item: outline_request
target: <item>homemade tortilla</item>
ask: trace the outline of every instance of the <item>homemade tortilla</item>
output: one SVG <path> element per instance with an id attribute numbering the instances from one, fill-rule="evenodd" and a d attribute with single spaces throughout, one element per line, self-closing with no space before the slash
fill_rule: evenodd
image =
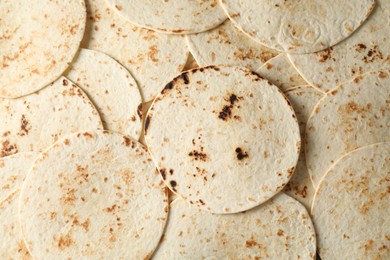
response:
<path id="1" fill-rule="evenodd" d="M 144 102 L 152 100 L 161 90 L 166 83 L 173 77 L 182 71 L 188 56 L 188 51 L 186 45 L 184 36 L 176 36 L 160 34 L 147 29 L 138 28 L 126 21 L 112 10 L 108 6 L 104 0 L 86 0 L 88 17 L 86 33 L 81 46 L 85 48 L 100 51 L 107 54 L 115 59 L 122 65 L 129 70 L 139 85 Z"/>
<path id="2" fill-rule="evenodd" d="M 106 0 L 110 7 L 125 19 L 138 26 L 154 30 L 161 33 L 178 34 L 184 34 L 195 33 L 209 30 L 217 26 L 227 19 L 227 17 L 223 10 L 219 5 L 217 0 L 178 0 L 166 1 L 144 0 Z"/>
<path id="3" fill-rule="evenodd" d="M 25 152 L 40 151 L 55 142 L 63 136 L 77 131 L 86 130 L 102 129 L 103 127 L 98 113 L 93 105 L 84 92 L 65 77 L 61 77 L 45 89 L 24 97 L 16 99 L 0 99 L 0 157 L 11 155 L 20 152 Z"/>
<path id="4" fill-rule="evenodd" d="M 235 25 L 261 44 L 279 51 L 290 53 L 311 53 L 323 50 L 336 44 L 348 37 L 368 18 L 375 6 L 375 0 L 346 1 L 342 0 L 306 0 L 296 1 L 276 0 L 272 1 L 266 0 L 220 0 L 222 6 Z"/>
<path id="5" fill-rule="evenodd" d="M 279 89 L 250 70 L 238 67 L 210 66 L 189 71 L 183 73 L 170 82 L 155 100 L 148 112 L 145 125 L 145 139 L 151 154 L 167 186 L 190 203 L 214 213 L 234 213 L 250 209 L 264 202 L 283 189 L 293 174 L 298 159 L 300 148 L 300 138 L 298 122 L 291 106 Z"/>
<path id="6" fill-rule="evenodd" d="M 30 94 L 45 87 L 57 79 L 67 68 L 72 60 L 78 49 L 83 36 L 86 22 L 86 10 L 84 0 L 55 1 L 47 0 L 32 1 L 28 0 L 0 0 L 0 97 L 7 98 L 15 98 Z"/>
<path id="7" fill-rule="evenodd" d="M 80 257 L 94 259 L 149 259 L 156 247 L 164 230 L 168 209 L 168 202 L 166 189 L 148 154 L 146 147 L 125 136 L 106 131 L 95 131 L 78 133 L 67 137 L 53 145 L 39 156 L 27 177 L 22 188 L 20 200 L 20 218 L 23 235 L 29 251 L 34 258 L 43 259 L 76 259 Z"/>
<path id="8" fill-rule="evenodd" d="M 318 103 L 308 121 L 306 129 L 306 140 L 305 150 L 307 166 L 312 180 L 315 187 L 317 187 L 321 179 L 332 165 L 341 157 L 345 154 L 359 147 L 379 142 L 390 141 L 390 70 L 383 70 L 381 71 L 368 73 L 357 77 L 351 81 L 342 85 L 327 93 L 323 99 Z"/>
<path id="9" fill-rule="evenodd" d="M 315 196 L 312 211 L 313 220 L 317 234 L 319 253 L 322 259 L 355 259 L 359 260 L 372 259 L 390 259 L 390 220 L 389 216 L 390 208 L 389 202 L 390 198 L 389 188 L 390 182 L 390 143 L 380 143 L 358 149 L 342 157 L 328 172 L 321 182 Z"/>
<path id="10" fill-rule="evenodd" d="M 140 138 L 142 125 L 142 119 L 138 111 L 138 107 L 142 104 L 142 99 L 137 84 L 128 71 L 124 67 L 108 56 L 100 52 L 86 49 L 81 49 L 76 59 L 71 66 L 66 76 L 84 90 L 96 107 L 99 112 L 101 118 L 105 129 L 128 135 L 136 139 Z"/>
<path id="11" fill-rule="evenodd" d="M 270 59 L 276 56 L 278 52 L 263 46 L 256 42 L 240 31 L 233 25 L 231 21 L 227 20 L 220 26 L 212 30 L 202 33 L 187 35 L 186 37 L 189 49 L 200 66 L 204 66 L 222 64 L 245 67 L 254 71 Z"/>
<path id="12" fill-rule="evenodd" d="M 191 206 L 180 199 L 175 200 L 171 205 L 168 222 L 162 242 L 154 255 L 154 259 L 315 259 L 316 248 L 315 233 L 308 213 L 304 207 L 295 200 L 284 194 L 280 193 L 264 204 L 260 206 L 243 213 L 224 215 L 214 215 Z"/>

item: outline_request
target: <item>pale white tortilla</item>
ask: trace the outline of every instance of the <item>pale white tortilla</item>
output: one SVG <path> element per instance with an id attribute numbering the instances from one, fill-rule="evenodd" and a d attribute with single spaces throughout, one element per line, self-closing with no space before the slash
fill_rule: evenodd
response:
<path id="1" fill-rule="evenodd" d="M 186 37 L 189 49 L 200 66 L 204 66 L 222 64 L 245 67 L 254 71 L 270 59 L 276 56 L 279 53 L 275 51 L 259 44 L 237 29 L 229 19 L 221 25 L 209 31 L 201 33 L 188 35 Z"/>
<path id="2" fill-rule="evenodd" d="M 23 184 L 20 200 L 20 218 L 23 235 L 30 253 L 36 259 L 76 259 L 81 257 L 93 259 L 148 259 L 157 246 L 164 229 L 168 210 L 168 201 L 166 189 L 148 154 L 147 148 L 126 136 L 106 131 L 76 133 L 56 143 L 39 156 Z"/>
<path id="3" fill-rule="evenodd" d="M 180 199 L 175 200 L 171 205 L 168 222 L 163 239 L 153 258 L 158 259 L 306 259 L 314 259 L 316 250 L 315 232 L 308 213 L 300 203 L 281 192 L 271 200 L 260 206 L 243 213 L 224 215 L 214 215 L 191 206 Z"/>
<path id="4" fill-rule="evenodd" d="M 41 151 L 65 135 L 78 131 L 99 129 L 103 128 L 101 120 L 97 111 L 94 106 L 82 90 L 65 77 L 61 77 L 45 89 L 24 97 L 16 99 L 0 99 L 0 157 L 14 154 L 18 152 L 24 152 Z"/>
<path id="5" fill-rule="evenodd" d="M 86 49 L 81 49 L 78 55 L 66 75 L 71 80 L 77 84 L 88 96 L 97 108 L 103 123 L 105 129 L 125 134 L 137 139 L 141 136 L 142 121 L 137 109 L 142 104 L 142 99 L 137 84 L 128 71 L 114 60 L 108 56 L 100 52 Z"/>
<path id="6" fill-rule="evenodd" d="M 369 73 L 359 76 L 351 81 L 342 85 L 327 93 L 323 99 L 318 103 L 308 121 L 306 129 L 305 152 L 307 165 L 313 184 L 317 187 L 321 179 L 332 165 L 334 163 L 345 154 L 359 147 L 379 142 L 390 141 L 390 70 L 384 70 L 382 71 Z"/>
<path id="7" fill-rule="evenodd" d="M 182 71 L 188 56 L 188 51 L 186 45 L 184 36 L 177 36 L 160 34 L 146 29 L 138 28 L 126 21 L 107 6 L 104 0 L 86 0 L 88 17 L 87 22 L 86 34 L 81 45 L 84 48 L 100 51 L 109 55 L 129 70 L 139 85 L 144 102 L 152 100 L 161 90 L 166 83 L 173 77 Z"/>
<path id="8" fill-rule="evenodd" d="M 106 0 L 110 7 L 125 19 L 138 26 L 154 30 L 161 33 L 178 34 L 184 34 L 195 33 L 209 30 L 217 26 L 228 18 L 222 8 L 218 5 L 218 0 L 165 0 L 161 1 L 149 0 Z"/>
<path id="9" fill-rule="evenodd" d="M 367 18 L 371 13 L 375 6 L 375 0 L 346 1 L 342 0 L 304 0 L 296 1 L 276 0 L 272 1 L 266 0 L 219 0 L 228 16 L 235 24 L 239 28 L 259 42 L 270 48 L 289 53 L 311 53 L 323 50 L 338 43 L 352 34 Z"/>
<path id="10" fill-rule="evenodd" d="M 390 1 L 386 0 L 376 0 L 376 8 L 365 24 L 354 33 L 351 37 L 331 48 L 314 54 L 302 55 L 289 55 L 289 57 L 296 68 L 309 84 L 325 92 L 330 90 L 342 83 L 348 81 L 352 78 L 364 73 L 377 70 L 383 67 L 390 67 Z"/>
<path id="11" fill-rule="evenodd" d="M 381 143 L 360 148 L 346 155 L 333 165 L 321 182 L 315 196 L 312 209 L 312 215 L 316 230 L 319 252 L 322 259 L 355 259 L 359 260 L 372 259 L 390 259 L 390 204 L 389 181 L 390 169 L 390 143 Z"/>
<path id="12" fill-rule="evenodd" d="M 86 12 L 84 0 L 55 1 L 47 0 L 32 1 L 30 0 L 0 0 L 0 97 L 11 98 L 15 98 L 30 94 L 48 85 L 57 79 L 67 68 L 72 60 L 78 49 L 83 36 L 86 23 Z"/>
<path id="13" fill-rule="evenodd" d="M 299 156 L 300 144 L 299 126 L 295 114 L 287 100 L 278 88 L 248 69 L 236 67 L 210 66 L 189 71 L 183 73 L 170 82 L 155 100 L 147 115 L 145 126 L 145 139 L 151 154 L 167 186 L 190 203 L 214 213 L 232 213 L 247 210 L 264 202 L 284 188 L 293 173 Z"/>

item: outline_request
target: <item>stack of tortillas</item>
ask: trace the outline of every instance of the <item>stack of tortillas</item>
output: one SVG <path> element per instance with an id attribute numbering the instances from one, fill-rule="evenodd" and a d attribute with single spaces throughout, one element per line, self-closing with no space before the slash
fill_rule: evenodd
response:
<path id="1" fill-rule="evenodd" d="M 0 0 L 0 259 L 337 259 L 390 259 L 390 0 L 305 0 L 297 1 L 275 0 L 142 0 L 78 0 L 60 1 Z"/>

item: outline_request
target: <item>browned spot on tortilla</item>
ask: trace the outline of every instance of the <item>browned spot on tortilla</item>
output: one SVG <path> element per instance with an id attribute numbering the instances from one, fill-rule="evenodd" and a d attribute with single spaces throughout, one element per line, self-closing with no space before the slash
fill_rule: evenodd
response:
<path id="1" fill-rule="evenodd" d="M 358 76 L 356 78 L 355 77 L 353 81 L 355 82 L 353 83 L 359 83 L 360 81 L 363 77 L 360 75 Z"/>
<path id="2" fill-rule="evenodd" d="M 124 143 L 126 146 L 130 146 L 131 142 L 132 143 L 130 138 L 125 136 L 123 136 L 124 142 Z"/>
<path id="3" fill-rule="evenodd" d="M 25 115 L 22 115 L 20 122 L 20 130 L 17 134 L 20 136 L 23 136 L 28 135 L 29 131 L 33 128 L 32 127 L 29 123 L 30 122 L 26 119 Z"/>
<path id="4" fill-rule="evenodd" d="M 166 93 L 173 88 L 173 83 L 175 82 L 171 81 L 173 82 L 169 82 L 164 88 L 161 92 L 161 94 L 165 94 Z"/>
<path id="5" fill-rule="evenodd" d="M 229 102 L 229 105 L 225 105 L 219 113 L 218 118 L 222 119 L 222 120 L 226 121 L 231 118 L 232 118 L 232 110 L 233 108 L 235 103 L 239 101 L 243 97 L 238 97 L 234 94 L 232 94 L 227 98 L 224 99 L 228 102 Z"/>
<path id="6" fill-rule="evenodd" d="M 118 5 L 115 5 L 115 8 L 120 11 L 123 9 L 122 6 Z"/>
<path id="7" fill-rule="evenodd" d="M 177 182 L 174 180 L 172 180 L 171 182 L 170 180 L 170 184 L 174 192 L 175 191 L 176 191 L 175 187 L 177 186 Z"/>
<path id="8" fill-rule="evenodd" d="M 65 78 L 63 81 L 63 85 L 66 86 L 68 86 L 68 82 Z"/>
<path id="9" fill-rule="evenodd" d="M 161 168 L 163 169 L 159 169 L 161 170 L 159 171 L 161 175 L 164 180 L 166 179 L 166 169 L 165 168 Z"/>
<path id="10" fill-rule="evenodd" d="M 0 152 L 1 157 L 2 157 L 14 154 L 18 152 L 18 150 L 16 144 L 10 144 L 9 140 L 7 140 L 2 143 L 1 154 Z"/>
<path id="11" fill-rule="evenodd" d="M 240 147 L 238 147 L 235 149 L 236 155 L 238 160 L 242 160 L 249 157 L 249 156 L 246 151 L 245 153 Z"/>
<path id="12" fill-rule="evenodd" d="M 277 233 L 278 236 L 283 236 L 284 232 L 283 230 L 279 229 Z"/>
<path id="13" fill-rule="evenodd" d="M 333 48 L 331 47 L 323 51 L 317 53 L 318 56 L 319 54 L 319 62 L 323 62 L 322 63 L 327 61 L 328 60 L 332 58 L 331 56 Z"/>
<path id="14" fill-rule="evenodd" d="M 83 135 L 84 136 L 88 138 L 93 138 L 93 135 L 92 134 L 88 132 L 84 132 Z"/>
<path id="15" fill-rule="evenodd" d="M 147 54 L 150 60 L 152 60 L 154 62 L 158 62 L 159 60 L 156 56 L 158 53 L 157 45 L 154 45 L 150 47 L 149 50 L 148 54 Z"/>
<path id="16" fill-rule="evenodd" d="M 70 143 L 69 139 L 65 139 L 64 142 L 65 145 L 69 145 Z"/>
<path id="17" fill-rule="evenodd" d="M 266 63 L 266 69 L 269 70 L 273 68 L 273 65 L 268 63 L 267 65 Z"/>
<path id="18" fill-rule="evenodd" d="M 251 239 L 249 240 L 247 240 L 246 243 L 246 248 L 250 248 L 254 246 L 257 246 L 257 242 L 255 240 Z"/>
<path id="19" fill-rule="evenodd" d="M 365 251 L 369 251 L 369 250 L 373 249 L 373 247 L 374 241 L 371 239 L 367 241 L 366 242 L 363 246 Z"/>
<path id="20" fill-rule="evenodd" d="M 145 125 L 144 130 L 145 134 L 147 134 L 147 131 L 150 124 L 151 119 L 151 115 L 148 115 L 145 121 Z"/>
<path id="21" fill-rule="evenodd" d="M 201 151 L 201 152 L 194 150 L 192 151 L 188 154 L 189 156 L 194 158 L 194 160 L 199 161 L 197 160 L 203 161 L 207 161 L 208 157 L 207 154 L 206 154 Z"/>
<path id="22" fill-rule="evenodd" d="M 7 131 L 3 133 L 2 137 L 6 137 L 10 135 L 11 132 L 9 131 Z"/>
<path id="23" fill-rule="evenodd" d="M 142 119 L 142 103 L 140 103 L 137 108 L 137 113 L 140 119 Z"/>
<path id="24" fill-rule="evenodd" d="M 332 90 L 330 93 L 330 94 L 335 95 L 338 93 L 338 89 L 334 89 L 336 90 Z"/>
<path id="25" fill-rule="evenodd" d="M 373 47 L 368 50 L 366 55 L 363 57 L 363 61 L 366 63 L 370 63 L 373 62 L 378 59 L 382 60 L 384 57 L 380 50 L 379 49 L 378 45 L 373 45 Z"/>
<path id="26" fill-rule="evenodd" d="M 289 168 L 287 171 L 288 175 L 287 174 L 287 178 L 291 178 L 292 174 L 294 173 L 295 167 L 291 167 L 293 168 Z"/>
<path id="27" fill-rule="evenodd" d="M 382 71 L 381 70 L 378 74 L 379 78 L 384 79 L 388 77 L 388 74 Z"/>
<path id="28" fill-rule="evenodd" d="M 58 241 L 57 245 L 60 250 L 62 250 L 67 249 L 65 248 L 72 246 L 70 245 L 74 244 L 73 240 L 71 238 L 70 234 L 68 234 L 64 236 L 62 235 L 61 235 Z"/>
<path id="29" fill-rule="evenodd" d="M 355 50 L 359 52 L 362 52 L 366 50 L 367 49 L 366 45 L 365 45 L 361 43 L 360 44 L 356 44 L 355 46 Z"/>
<path id="30" fill-rule="evenodd" d="M 76 190 L 72 188 L 68 188 L 66 191 L 66 193 L 61 196 L 60 200 L 62 204 L 67 205 L 73 205 L 76 198 L 75 194 Z"/>

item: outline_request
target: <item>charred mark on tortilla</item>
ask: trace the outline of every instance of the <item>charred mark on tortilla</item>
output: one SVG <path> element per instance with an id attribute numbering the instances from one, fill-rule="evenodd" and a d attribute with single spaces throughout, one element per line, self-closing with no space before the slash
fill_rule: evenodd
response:
<path id="1" fill-rule="evenodd" d="M 140 103 L 137 108 L 137 113 L 140 119 L 142 120 L 142 103 Z"/>
<path id="2" fill-rule="evenodd" d="M 183 72 L 181 76 L 185 84 L 188 85 L 189 83 L 188 72 Z"/>
<path id="3" fill-rule="evenodd" d="M 163 169 L 159 169 L 161 170 L 159 171 L 161 175 L 164 180 L 166 179 L 166 172 L 165 168 L 161 168 Z"/>
<path id="4" fill-rule="evenodd" d="M 243 151 L 240 147 L 238 147 L 235 149 L 236 155 L 238 160 L 242 160 L 249 157 L 248 153 Z"/>
<path id="5" fill-rule="evenodd" d="M 241 98 L 242 97 L 238 97 L 234 94 L 232 94 L 226 99 L 224 99 L 230 103 L 229 105 L 225 105 L 219 113 L 218 118 L 223 119 L 221 120 L 228 121 L 226 120 L 232 117 L 232 111 L 234 104 L 240 100 Z"/>
<path id="6" fill-rule="evenodd" d="M 196 150 L 191 151 L 188 155 L 189 155 L 189 156 L 194 158 L 194 160 L 198 161 L 198 160 L 202 161 L 206 161 L 208 157 L 207 154 L 203 153 L 202 151 L 200 152 Z"/>
<path id="7" fill-rule="evenodd" d="M 151 117 L 152 116 L 148 115 L 145 121 L 145 126 L 144 129 L 146 135 L 147 133 L 147 131 L 150 124 Z"/>
<path id="8" fill-rule="evenodd" d="M 175 186 L 176 188 L 177 184 L 175 180 L 172 180 L 171 182 L 170 180 L 170 184 L 174 192 L 175 190 L 176 192 Z"/>

